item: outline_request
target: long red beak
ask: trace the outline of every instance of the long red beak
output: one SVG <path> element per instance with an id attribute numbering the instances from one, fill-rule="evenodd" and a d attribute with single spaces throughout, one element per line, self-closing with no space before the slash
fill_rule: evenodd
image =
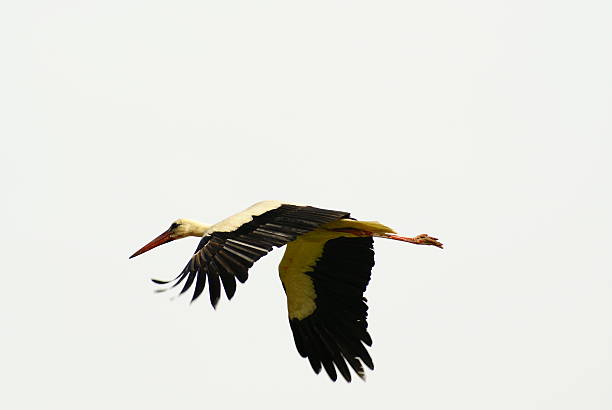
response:
<path id="1" fill-rule="evenodd" d="M 177 238 L 171 238 L 171 231 L 167 230 L 140 249 L 130 256 L 130 259 L 141 254 L 146 252 L 156 247 L 174 240 Z"/>

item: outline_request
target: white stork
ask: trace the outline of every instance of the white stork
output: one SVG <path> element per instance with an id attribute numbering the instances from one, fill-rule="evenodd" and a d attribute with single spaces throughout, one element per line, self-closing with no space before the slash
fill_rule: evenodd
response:
<path id="1" fill-rule="evenodd" d="M 412 238 L 397 236 L 392 229 L 377 222 L 359 221 L 351 218 L 348 212 L 330 210 L 273 201 L 263 201 L 212 226 L 186 219 L 178 219 L 164 232 L 132 255 L 132 258 L 165 243 L 189 236 L 202 237 L 193 256 L 178 276 L 170 281 L 153 280 L 156 284 L 169 285 L 164 290 L 173 288 L 184 282 L 181 295 L 195 284 L 192 301 L 200 296 L 208 280 L 210 300 L 214 308 L 221 297 L 221 283 L 229 301 L 236 291 L 236 279 L 243 283 L 247 280 L 249 267 L 275 247 L 288 245 L 279 267 L 280 276 L 287 298 L 288 316 L 296 347 L 300 355 L 308 359 L 314 371 L 318 374 L 322 366 L 333 381 L 337 378 L 336 368 L 348 382 L 352 379 L 347 363 L 360 378 L 365 379 L 362 363 L 373 370 L 373 362 L 364 345 L 371 346 L 372 340 L 367 331 L 367 305 L 364 296 L 374 262 L 373 237 L 387 238 L 422 245 L 432 245 L 443 248 L 437 239 L 424 234 Z"/>

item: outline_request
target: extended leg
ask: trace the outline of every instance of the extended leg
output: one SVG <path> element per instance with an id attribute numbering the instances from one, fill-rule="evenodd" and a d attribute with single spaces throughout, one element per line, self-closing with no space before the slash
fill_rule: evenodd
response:
<path id="1" fill-rule="evenodd" d="M 375 233 L 373 236 L 402 241 L 403 241 L 419 245 L 432 245 L 443 249 L 443 244 L 438 241 L 438 238 L 432 237 L 426 234 L 421 234 L 415 237 L 403 237 L 398 235 L 385 233 L 381 234 Z"/>

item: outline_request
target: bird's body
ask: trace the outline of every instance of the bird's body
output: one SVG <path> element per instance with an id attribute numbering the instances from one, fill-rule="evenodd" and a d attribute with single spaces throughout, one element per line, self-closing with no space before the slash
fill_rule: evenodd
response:
<path id="1" fill-rule="evenodd" d="M 187 236 L 202 236 L 201 240 L 189 263 L 177 277 L 170 281 L 153 280 L 159 284 L 170 284 L 169 289 L 183 283 L 181 294 L 194 287 L 193 301 L 200 296 L 207 282 L 212 305 L 216 306 L 223 288 L 228 299 L 232 298 L 236 290 L 236 279 L 241 282 L 247 281 L 249 267 L 275 247 L 288 245 L 279 267 L 279 274 L 286 294 L 289 320 L 298 352 L 308 360 L 317 374 L 322 366 L 333 380 L 337 378 L 336 368 L 348 382 L 352 379 L 348 365 L 363 379 L 364 375 L 362 363 L 373 370 L 373 363 L 364 345 L 371 346 L 372 340 L 367 331 L 367 305 L 363 294 L 369 281 L 374 262 L 373 237 L 381 237 L 414 243 L 442 247 L 436 239 L 425 235 L 409 238 L 397 236 L 392 229 L 377 222 L 358 221 L 350 218 L 350 213 L 272 201 L 263 201 L 212 226 L 185 219 L 179 219 L 165 232 L 135 253 L 132 258 L 164 243 Z"/>

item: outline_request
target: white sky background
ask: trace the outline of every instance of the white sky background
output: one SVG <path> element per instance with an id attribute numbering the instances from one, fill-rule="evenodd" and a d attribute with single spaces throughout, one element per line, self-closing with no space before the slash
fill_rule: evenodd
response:
<path id="1" fill-rule="evenodd" d="M 612 407 L 612 301 L 610 164 L 612 128 L 612 7 L 608 1 L 307 1 L 120 1 L 12 1 L 0 5 L 0 111 L 2 204 L 0 329 L 0 407 L 8 409 L 333 408 L 480 409 L 608 409 Z M 213 223 L 262 199 L 278 199 L 349 211 L 357 218 L 379 220 L 408 235 L 427 233 L 440 237 L 446 250 L 378 240 L 377 261 L 368 293 L 375 368 L 366 381 L 331 383 L 326 375 L 316 376 L 294 348 L 276 268 L 283 252 L 277 251 L 257 263 L 230 304 L 224 298 L 214 312 L 205 297 L 189 307 L 187 296 L 173 301 L 153 293 L 149 277 L 168 278 L 179 272 L 197 244 L 194 238 L 172 243 L 131 261 L 129 255 L 181 216 Z"/>

